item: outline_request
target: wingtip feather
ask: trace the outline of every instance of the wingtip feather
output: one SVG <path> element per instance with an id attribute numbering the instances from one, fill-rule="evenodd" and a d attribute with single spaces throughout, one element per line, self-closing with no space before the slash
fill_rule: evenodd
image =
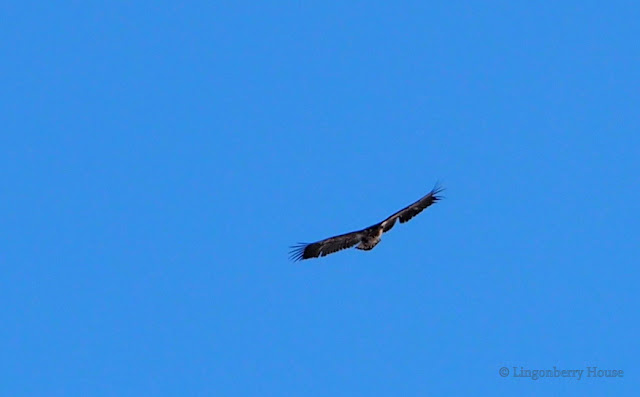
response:
<path id="1" fill-rule="evenodd" d="M 295 262 L 305 259 L 304 254 L 306 247 L 310 244 L 306 243 L 299 243 L 297 244 L 289 247 L 292 249 L 289 251 L 289 260 L 291 260 Z"/>
<path id="2" fill-rule="evenodd" d="M 434 199 L 435 201 L 440 200 L 445 197 L 439 193 L 441 193 L 446 190 L 442 185 L 440 181 L 437 181 L 432 189 L 430 193 Z"/>

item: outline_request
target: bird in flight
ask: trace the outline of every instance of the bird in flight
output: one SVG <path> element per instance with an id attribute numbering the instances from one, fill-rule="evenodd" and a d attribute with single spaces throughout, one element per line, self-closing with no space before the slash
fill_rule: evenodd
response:
<path id="1" fill-rule="evenodd" d="M 323 240 L 312 243 L 300 243 L 291 247 L 290 255 L 290 259 L 294 261 L 320 257 L 348 248 L 350 248 L 357 244 L 356 248 L 362 250 L 371 250 L 380 242 L 382 234 L 391 230 L 398 218 L 401 224 L 408 221 L 428 207 L 442 198 L 439 195 L 444 189 L 437 185 L 426 195 L 420 199 L 390 216 L 381 222 L 364 229 L 328 238 Z"/>

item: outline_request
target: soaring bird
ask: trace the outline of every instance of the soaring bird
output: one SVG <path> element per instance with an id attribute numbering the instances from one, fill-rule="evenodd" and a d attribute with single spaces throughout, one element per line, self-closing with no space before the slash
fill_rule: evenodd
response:
<path id="1" fill-rule="evenodd" d="M 381 222 L 361 230 L 356 231 L 332 237 L 312 243 L 300 243 L 291 247 L 290 256 L 290 260 L 297 261 L 312 258 L 321 257 L 356 245 L 356 248 L 362 250 L 371 250 L 380 242 L 382 234 L 391 230 L 398 218 L 401 223 L 405 223 L 434 203 L 442 198 L 439 194 L 444 190 L 438 184 L 426 195 L 408 206 L 393 214 Z"/>

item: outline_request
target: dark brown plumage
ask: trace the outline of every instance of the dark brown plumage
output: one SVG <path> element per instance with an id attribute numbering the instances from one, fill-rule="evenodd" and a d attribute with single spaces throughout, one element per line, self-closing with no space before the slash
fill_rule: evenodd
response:
<path id="1" fill-rule="evenodd" d="M 291 247 L 290 258 L 295 261 L 325 256 L 338 251 L 355 246 L 357 244 L 356 248 L 363 250 L 371 250 L 379 243 L 382 234 L 392 229 L 397 219 L 399 219 L 400 223 L 405 223 L 434 203 L 442 198 L 439 194 L 444 189 L 436 185 L 429 193 L 417 201 L 390 216 L 381 222 L 364 229 L 332 237 L 313 243 L 301 243 Z"/>

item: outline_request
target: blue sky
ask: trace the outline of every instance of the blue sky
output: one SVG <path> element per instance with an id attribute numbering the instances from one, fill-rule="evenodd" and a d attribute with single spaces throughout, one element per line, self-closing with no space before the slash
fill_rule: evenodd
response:
<path id="1" fill-rule="evenodd" d="M 640 222 L 640 56 L 640 6 L 633 2 L 357 2 L 189 2 L 158 2 L 15 2 L 3 6 L 0 110 L 4 133 L 0 135 L 0 244 L 1 394 L 15 396 L 83 396 L 198 395 L 235 396 L 480 395 L 631 395 L 638 390 L 638 226 Z M 289 244 L 308 242 L 371 225 L 425 194 L 438 179 L 446 189 L 446 198 L 406 224 L 394 228 L 372 252 L 349 250 L 322 259 L 293 263 L 286 259 Z M 625 370 L 623 379 L 513 378 L 513 369 L 600 369 Z M 499 376 L 501 366 L 512 370 L 509 377 Z"/>

